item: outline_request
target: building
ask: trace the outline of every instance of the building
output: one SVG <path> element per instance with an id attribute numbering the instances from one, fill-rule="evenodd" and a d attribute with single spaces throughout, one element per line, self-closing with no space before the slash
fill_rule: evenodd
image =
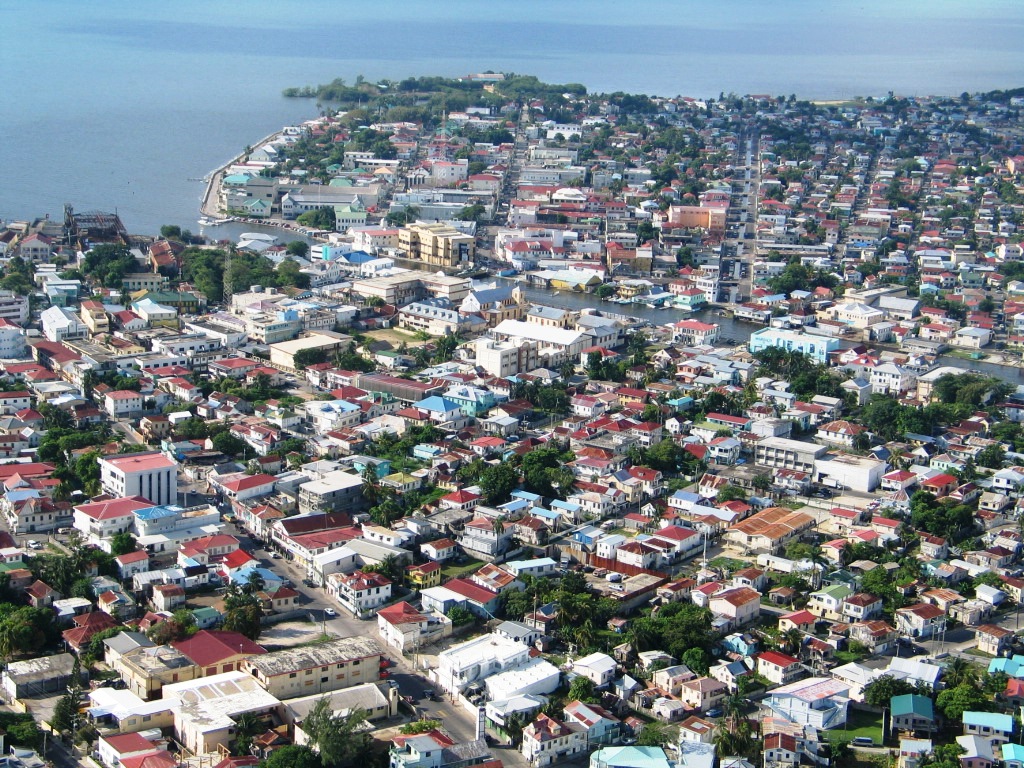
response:
<path id="1" fill-rule="evenodd" d="M 327 591 L 337 599 L 340 604 L 354 615 L 361 618 L 389 601 L 392 593 L 392 584 L 390 580 L 379 573 L 358 570 L 350 574 L 331 574 L 328 578 Z"/>
<path id="2" fill-rule="evenodd" d="M 275 651 L 243 660 L 239 668 L 257 680 L 262 687 L 277 698 L 285 699 L 328 692 L 376 681 L 379 677 L 379 667 L 383 650 L 375 640 L 367 637 L 348 637 L 312 646 Z"/>
<path id="3" fill-rule="evenodd" d="M 540 367 L 538 357 L 540 346 L 539 342 L 523 339 L 509 339 L 500 341 L 484 336 L 475 341 L 476 364 L 492 376 L 503 378 L 530 371 Z"/>
<path id="4" fill-rule="evenodd" d="M 825 456 L 828 450 L 826 446 L 813 444 L 779 437 L 766 437 L 755 444 L 755 464 L 776 469 L 788 469 L 811 473 L 815 471 L 815 462 Z"/>
<path id="5" fill-rule="evenodd" d="M 402 227 L 399 231 L 398 248 L 405 258 L 422 262 L 431 267 L 457 267 L 471 262 L 475 253 L 475 237 L 464 233 L 447 224 L 435 223 L 431 224 L 415 224 Z"/>
<path id="6" fill-rule="evenodd" d="M 933 702 L 929 697 L 915 694 L 908 694 L 891 697 L 890 708 L 893 729 L 912 732 L 932 732 L 938 725 L 935 716 Z"/>
<path id="7" fill-rule="evenodd" d="M 538 768 L 569 759 L 574 755 L 580 754 L 588 747 L 587 729 L 578 723 L 570 722 L 561 722 L 541 713 L 533 722 L 523 729 L 521 751 L 531 765 Z"/>
<path id="8" fill-rule="evenodd" d="M 764 328 L 753 333 L 750 338 L 749 349 L 751 353 L 756 353 L 771 347 L 780 348 L 793 352 L 802 352 L 817 364 L 827 364 L 831 353 L 840 349 L 840 343 L 838 339 L 821 336 L 813 336 L 795 331 L 773 328 Z"/>
<path id="9" fill-rule="evenodd" d="M 596 652 L 589 655 L 575 660 L 572 665 L 572 671 L 591 680 L 596 687 L 600 688 L 610 685 L 615 676 L 616 664 L 613 658 L 604 653 Z"/>
<path id="10" fill-rule="evenodd" d="M 0 677 L 0 683 L 8 700 L 43 697 L 64 691 L 68 688 L 72 680 L 76 657 L 67 653 L 8 663 Z"/>
<path id="11" fill-rule="evenodd" d="M 177 462 L 160 452 L 147 452 L 120 455 L 102 458 L 98 460 L 101 472 L 101 484 L 103 491 L 117 498 L 140 496 L 146 498 L 155 505 L 169 505 L 177 503 Z"/>
<path id="12" fill-rule="evenodd" d="M 817 728 L 826 729 L 841 727 L 845 724 L 847 717 L 847 706 L 849 702 L 849 686 L 836 679 L 814 677 L 784 685 L 770 692 L 765 704 L 775 715 L 797 725 L 812 725 Z"/>
<path id="13" fill-rule="evenodd" d="M 52 306 L 42 312 L 40 316 L 43 334 L 50 342 L 62 342 L 67 340 L 84 339 L 89 336 L 89 329 L 78 316 L 69 310 L 56 306 Z"/>
<path id="14" fill-rule="evenodd" d="M 438 655 L 438 665 L 434 673 L 436 682 L 446 690 L 453 692 L 461 691 L 470 685 L 503 671 L 524 664 L 530 657 L 530 649 L 523 644 L 499 635 L 490 634 L 481 636 L 449 648 Z"/>
<path id="15" fill-rule="evenodd" d="M 143 700 L 159 699 L 164 685 L 191 680 L 202 675 L 202 670 L 189 658 L 172 646 L 159 646 L 157 647 L 140 647 L 119 656 L 111 665 L 121 676 L 127 685 L 128 689 Z"/>
<path id="16" fill-rule="evenodd" d="M 267 653 L 262 647 L 239 633 L 230 631 L 220 631 L 202 630 L 187 639 L 170 644 L 200 669 L 200 676 L 213 676 L 239 669 L 242 662 L 253 656 Z"/>
<path id="17" fill-rule="evenodd" d="M 765 651 L 757 655 L 757 673 L 772 683 L 780 685 L 785 685 L 796 680 L 804 674 L 804 667 L 798 659 L 776 651 Z"/>
<path id="18" fill-rule="evenodd" d="M 725 535 L 726 540 L 750 552 L 772 554 L 781 550 L 787 542 L 814 526 L 815 518 L 811 515 L 786 509 L 782 507 L 771 507 L 735 524 L 728 529 Z"/>
<path id="19" fill-rule="evenodd" d="M 174 712 L 174 729 L 176 740 L 193 754 L 216 752 L 222 747 L 226 750 L 229 744 L 235 740 L 236 720 L 243 714 L 252 714 L 261 720 L 279 712 L 280 701 L 263 689 L 255 679 L 239 670 L 164 686 L 162 698 Z"/>
<path id="20" fill-rule="evenodd" d="M 403 652 L 425 646 L 450 635 L 452 628 L 451 620 L 442 614 L 420 611 L 403 601 L 377 611 L 378 632 L 385 643 Z"/>

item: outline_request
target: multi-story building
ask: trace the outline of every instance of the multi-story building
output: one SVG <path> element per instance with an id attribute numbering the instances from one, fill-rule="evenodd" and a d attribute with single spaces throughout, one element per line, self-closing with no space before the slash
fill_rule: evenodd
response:
<path id="1" fill-rule="evenodd" d="M 348 610 L 357 617 L 362 617 L 390 600 L 392 591 L 392 582 L 382 574 L 358 570 L 350 574 L 338 573 L 328 576 L 328 591 Z"/>
<path id="2" fill-rule="evenodd" d="M 443 223 L 433 224 L 413 224 L 399 229 L 399 249 L 406 258 L 423 262 L 431 267 L 454 267 L 470 262 L 475 252 L 475 238 Z"/>
<path id="3" fill-rule="evenodd" d="M 177 463 L 160 452 L 146 452 L 107 457 L 98 459 L 101 472 L 101 485 L 104 492 L 118 498 L 133 496 L 142 496 L 157 505 L 168 505 L 177 503 Z"/>
<path id="4" fill-rule="evenodd" d="M 111 329 L 109 318 L 101 302 L 93 300 L 82 301 L 80 308 L 80 315 L 82 320 L 93 336 L 110 333 Z"/>
<path id="5" fill-rule="evenodd" d="M 813 336 L 790 330 L 771 328 L 766 328 L 755 332 L 751 335 L 749 343 L 749 350 L 753 354 L 768 348 L 774 347 L 803 353 L 819 364 L 828 364 L 830 354 L 840 348 L 839 340 L 833 338 L 820 336 Z"/>
<path id="6" fill-rule="evenodd" d="M 0 318 L 22 326 L 29 320 L 30 314 L 30 309 L 28 297 L 8 290 L 0 290 Z"/>
<path id="7" fill-rule="evenodd" d="M 777 437 L 767 437 L 757 442 L 755 446 L 755 463 L 759 465 L 779 469 L 791 469 L 810 473 L 814 471 L 816 460 L 824 456 L 827 452 L 827 446 L 819 445 Z"/>
<path id="8" fill-rule="evenodd" d="M 243 660 L 238 668 L 254 677 L 264 689 L 279 699 L 286 699 L 338 690 L 376 681 L 379 677 L 379 667 L 383 650 L 375 640 L 367 637 L 348 637 L 312 646 L 275 651 Z"/>
<path id="9" fill-rule="evenodd" d="M 78 316 L 69 310 L 56 306 L 52 306 L 42 312 L 40 316 L 43 334 L 50 342 L 61 342 L 66 340 L 83 339 L 88 336 L 89 328 L 82 322 Z"/>
<path id="10" fill-rule="evenodd" d="M 569 759 L 585 750 L 587 746 L 587 729 L 580 724 L 572 722 L 566 723 L 561 722 L 541 713 L 530 725 L 523 729 L 521 751 L 531 765 L 539 768 Z"/>
<path id="11" fill-rule="evenodd" d="M 503 378 L 536 369 L 539 365 L 538 353 L 539 344 L 534 341 L 519 339 L 509 339 L 501 342 L 484 336 L 476 340 L 476 364 L 492 376 Z"/>

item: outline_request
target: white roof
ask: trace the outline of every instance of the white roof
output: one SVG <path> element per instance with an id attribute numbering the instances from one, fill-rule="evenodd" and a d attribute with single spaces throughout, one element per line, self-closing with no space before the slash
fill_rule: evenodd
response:
<path id="1" fill-rule="evenodd" d="M 612 657 L 600 652 L 596 652 L 576 660 L 573 663 L 573 668 L 584 667 L 600 672 L 615 669 L 616 663 Z"/>
<path id="2" fill-rule="evenodd" d="M 556 345 L 568 346 L 578 342 L 584 333 L 577 331 L 573 331 L 520 321 L 505 319 L 494 328 L 494 334 L 518 337 Z"/>
<path id="3" fill-rule="evenodd" d="M 524 663 L 486 678 L 485 682 L 489 696 L 493 698 L 505 698 L 521 692 L 532 692 L 528 689 L 537 687 L 549 689 L 541 692 L 550 692 L 557 688 L 560 677 L 560 670 L 549 662 L 541 658 L 532 658 Z"/>

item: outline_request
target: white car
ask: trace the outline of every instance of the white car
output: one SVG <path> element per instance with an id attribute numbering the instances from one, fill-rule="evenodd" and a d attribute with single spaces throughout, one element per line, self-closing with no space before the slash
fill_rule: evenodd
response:
<path id="1" fill-rule="evenodd" d="M 34 550 L 38 550 L 42 549 L 42 545 L 38 541 L 34 540 L 27 540 L 27 544 L 29 548 Z"/>
<path id="2" fill-rule="evenodd" d="M 332 608 L 328 608 L 324 609 L 324 614 L 329 617 L 335 617 L 337 616 L 337 612 Z"/>

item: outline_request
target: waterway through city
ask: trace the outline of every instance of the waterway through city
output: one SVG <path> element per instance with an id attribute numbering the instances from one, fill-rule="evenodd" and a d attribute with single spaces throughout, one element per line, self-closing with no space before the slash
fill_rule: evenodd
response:
<path id="1" fill-rule="evenodd" d="M 574 310 L 591 309 L 614 315 L 626 315 L 648 321 L 656 325 L 664 325 L 688 318 L 717 324 L 721 327 L 720 338 L 734 340 L 738 345 L 747 343 L 752 333 L 764 327 L 759 324 L 740 321 L 730 317 L 720 315 L 718 309 L 707 309 L 693 314 L 674 309 L 655 309 L 642 304 L 619 305 L 599 300 L 594 295 L 561 292 L 520 283 L 526 297 L 532 302 Z M 1019 377 L 1020 367 L 995 364 L 982 361 L 966 360 L 955 356 L 941 355 L 938 360 L 938 364 L 967 370 L 971 369 L 1016 382 Z M 841 347 L 846 348 L 854 346 L 860 342 L 839 339 Z M 493 282 L 485 280 L 481 284 Z"/>

